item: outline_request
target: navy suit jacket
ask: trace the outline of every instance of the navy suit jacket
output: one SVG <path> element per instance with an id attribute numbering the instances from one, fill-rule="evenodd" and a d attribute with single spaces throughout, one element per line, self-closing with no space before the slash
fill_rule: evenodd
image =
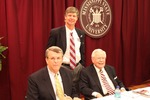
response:
<path id="1" fill-rule="evenodd" d="M 27 96 L 27 100 L 56 100 L 56 98 L 52 85 L 51 81 L 49 76 L 47 67 L 45 67 L 36 72 L 31 75 L 28 80 L 28 87 Z M 65 94 L 72 97 L 73 99 L 73 97 L 77 97 L 79 95 L 76 95 L 76 91 L 73 84 L 72 79 L 73 77 L 71 71 L 66 68 L 62 67 L 60 69 L 60 73 L 62 80 L 64 91 Z"/>
<path id="2" fill-rule="evenodd" d="M 66 30 L 65 26 L 63 26 L 61 27 L 52 29 L 50 33 L 50 35 L 48 41 L 47 48 L 51 46 L 56 46 L 60 47 L 63 51 L 63 53 L 65 53 L 67 45 L 67 43 L 66 39 L 67 41 L 66 36 Z M 81 30 L 77 28 L 75 28 L 76 31 L 80 39 L 81 44 L 80 47 L 81 58 L 80 62 L 83 66 L 85 62 L 84 54 L 85 56 L 85 47 L 84 43 L 85 33 Z"/>
<path id="3" fill-rule="evenodd" d="M 89 100 L 93 98 L 94 98 L 91 94 L 95 91 L 100 93 L 104 96 L 100 82 L 96 71 L 93 65 L 94 64 L 90 65 L 90 66 L 83 69 L 82 68 L 80 79 L 79 85 L 80 83 L 79 87 L 80 86 L 81 93 L 85 96 L 85 100 Z M 112 66 L 107 65 L 104 67 L 110 79 L 116 88 L 117 85 L 119 85 L 120 87 L 124 87 L 123 83 L 120 81 L 116 75 L 115 70 Z"/>

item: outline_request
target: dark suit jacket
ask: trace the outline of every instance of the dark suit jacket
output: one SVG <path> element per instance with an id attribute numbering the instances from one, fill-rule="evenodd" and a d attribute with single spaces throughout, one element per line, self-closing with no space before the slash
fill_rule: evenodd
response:
<path id="1" fill-rule="evenodd" d="M 47 67 L 45 67 L 36 72 L 31 75 L 28 80 L 28 87 L 27 96 L 27 100 L 56 100 L 55 94 L 53 89 L 52 85 L 48 72 Z M 72 80 L 73 77 L 70 70 L 66 69 L 68 68 L 61 67 L 60 70 L 60 74 L 62 78 L 62 80 L 64 91 L 65 94 L 72 97 L 77 97 L 75 88 L 74 87 Z"/>
<path id="2" fill-rule="evenodd" d="M 65 26 L 63 26 L 61 27 L 52 29 L 50 33 L 50 35 L 48 41 L 47 48 L 51 46 L 56 46 L 60 47 L 63 51 L 65 53 L 67 45 L 66 47 L 67 43 L 66 39 L 67 41 L 66 36 L 66 30 Z M 80 48 L 81 58 L 80 64 L 81 63 L 83 66 L 85 62 L 84 56 L 85 54 L 85 50 L 84 41 L 85 36 L 84 32 L 79 29 L 75 28 L 76 31 L 80 39 L 81 44 Z"/>
<path id="3" fill-rule="evenodd" d="M 88 100 L 94 98 L 91 94 L 95 91 L 100 93 L 104 96 L 101 85 L 99 81 L 98 76 L 95 69 L 93 65 L 90 65 L 90 66 L 83 69 L 82 69 L 80 78 L 80 82 L 79 82 L 81 93 L 85 96 L 85 100 Z M 109 77 L 113 83 L 115 87 L 118 85 L 121 87 L 124 87 L 123 83 L 118 79 L 116 75 L 115 70 L 113 67 L 107 65 L 104 67 Z"/>

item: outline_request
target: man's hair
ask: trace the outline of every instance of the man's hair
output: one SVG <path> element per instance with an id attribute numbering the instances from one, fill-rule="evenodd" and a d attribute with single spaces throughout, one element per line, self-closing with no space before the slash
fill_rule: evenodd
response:
<path id="1" fill-rule="evenodd" d="M 57 46 L 53 46 L 49 47 L 48 49 L 46 49 L 45 53 L 45 57 L 49 57 L 48 56 L 49 51 L 52 51 L 57 53 L 61 53 L 63 56 L 63 52 L 61 48 Z"/>
<path id="2" fill-rule="evenodd" d="M 65 12 L 65 16 L 66 15 L 69 13 L 76 13 L 79 18 L 79 11 L 76 7 L 70 6 L 72 7 L 68 7 Z"/>
<path id="3" fill-rule="evenodd" d="M 95 57 L 96 56 L 96 52 L 99 52 L 104 54 L 106 58 L 106 52 L 104 50 L 100 49 L 96 49 L 92 52 L 91 57 Z"/>

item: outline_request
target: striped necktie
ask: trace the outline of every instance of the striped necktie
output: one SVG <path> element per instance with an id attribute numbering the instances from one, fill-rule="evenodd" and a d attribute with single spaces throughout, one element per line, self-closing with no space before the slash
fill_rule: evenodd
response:
<path id="1" fill-rule="evenodd" d="M 74 69 L 76 66 L 76 55 L 75 48 L 75 44 L 73 36 L 73 32 L 71 32 L 70 35 L 70 65 L 71 69 Z"/>
<path id="2" fill-rule="evenodd" d="M 102 70 L 101 69 L 100 74 L 102 81 L 102 83 L 105 87 L 107 91 L 110 95 L 114 94 L 114 90 L 113 90 L 106 79 L 105 75 L 104 75 Z"/>
<path id="3" fill-rule="evenodd" d="M 53 77 L 55 78 L 55 82 L 56 92 L 57 97 L 58 95 L 59 100 L 63 100 L 64 98 L 64 92 L 60 83 L 60 82 L 58 78 L 58 74 L 57 74 Z"/>

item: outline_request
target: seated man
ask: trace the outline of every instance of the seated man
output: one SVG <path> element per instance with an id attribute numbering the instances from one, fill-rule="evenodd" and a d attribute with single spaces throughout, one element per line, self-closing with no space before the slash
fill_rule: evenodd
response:
<path id="1" fill-rule="evenodd" d="M 121 91 L 125 91 L 125 88 L 123 84 L 118 78 L 116 75 L 115 70 L 112 66 L 106 65 L 106 52 L 101 49 L 95 49 L 92 53 L 91 57 L 92 61 L 93 64 L 85 68 L 81 71 L 80 81 L 79 84 L 81 92 L 84 95 L 85 99 L 85 100 L 89 100 L 93 98 L 98 98 L 102 97 L 106 95 L 109 95 L 114 94 L 115 87 L 118 86 L 120 87 Z"/>
<path id="2" fill-rule="evenodd" d="M 47 66 L 34 73 L 29 77 L 28 82 L 27 100 L 72 100 L 72 97 L 73 99 L 74 100 L 80 100 L 79 98 L 75 98 L 76 97 L 79 96 L 76 94 L 76 90 L 73 83 L 73 77 L 71 71 L 66 68 L 62 67 L 61 66 L 63 59 L 63 50 L 56 46 L 52 46 L 47 49 L 45 53 L 45 58 L 47 65 Z"/>

